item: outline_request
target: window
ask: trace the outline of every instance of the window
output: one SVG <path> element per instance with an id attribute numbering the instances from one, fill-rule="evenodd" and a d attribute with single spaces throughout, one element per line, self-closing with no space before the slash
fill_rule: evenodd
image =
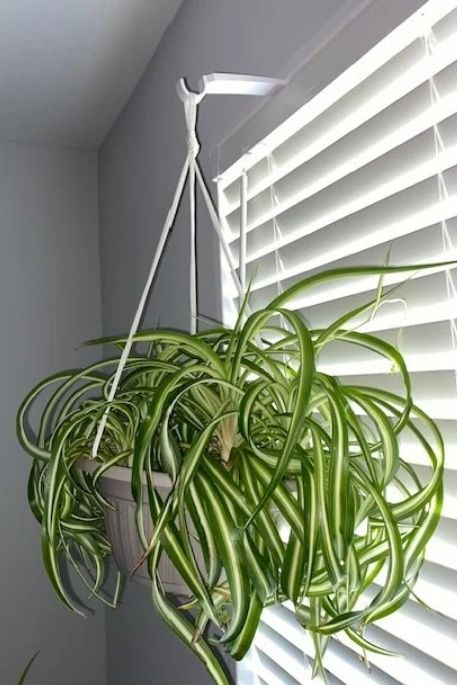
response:
<path id="1" fill-rule="evenodd" d="M 218 177 L 218 192 L 221 221 L 241 279 L 253 277 L 251 308 L 260 307 L 303 275 L 325 268 L 347 265 L 384 263 L 390 249 L 390 263 L 404 264 L 457 258 L 457 0 L 431 0 Z M 343 637 L 333 641 L 325 659 L 331 683 L 369 684 L 408 683 L 449 684 L 457 682 L 457 327 L 457 269 L 437 269 L 431 272 L 412 273 L 393 300 L 385 304 L 363 328 L 400 345 L 412 374 L 415 401 L 437 420 L 447 443 L 446 493 L 442 521 L 427 550 L 427 556 L 415 591 L 434 611 L 430 611 L 412 596 L 403 610 L 370 628 L 372 638 L 405 658 L 370 655 L 371 673 L 360 659 L 355 646 Z M 304 655 L 313 655 L 312 644 L 295 620 L 288 605 L 265 611 L 254 649 L 239 670 L 239 684 L 297 685 L 308 681 L 311 670 Z M 365 277 L 343 284 L 322 286 L 294 303 L 314 328 L 334 320 L 337 313 L 370 299 L 377 286 L 377 278 Z M 359 383 L 375 383 L 394 390 L 396 379 L 390 369 L 362 357 L 340 357 L 336 349 L 320 361 L 321 368 Z M 224 317 L 231 321 L 237 305 L 237 294 L 226 271 L 223 275 Z M 426 477 L 426 463 L 418 453 L 407 456 Z M 386 277 L 386 285 L 402 281 L 405 276 Z"/>

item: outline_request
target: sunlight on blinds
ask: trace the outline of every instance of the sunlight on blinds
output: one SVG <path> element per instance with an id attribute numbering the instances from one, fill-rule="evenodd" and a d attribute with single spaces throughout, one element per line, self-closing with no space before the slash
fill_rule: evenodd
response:
<path id="1" fill-rule="evenodd" d="M 252 282 L 250 304 L 254 311 L 301 278 L 325 268 L 384 263 L 406 264 L 457 259 L 457 0 L 431 0 L 216 179 L 222 226 L 243 283 Z M 398 659 L 371 654 L 369 668 L 348 639 L 333 640 L 326 661 L 330 683 L 408 683 L 446 684 L 457 683 L 457 268 L 437 268 L 428 272 L 386 276 L 385 286 L 399 286 L 374 317 L 356 320 L 350 327 L 376 332 L 381 338 L 400 347 L 411 370 L 415 402 L 436 419 L 447 443 L 444 516 L 427 551 L 425 564 L 416 588 L 418 597 L 434 609 L 430 611 L 414 596 L 394 615 L 367 629 L 367 636 L 404 656 Z M 266 609 L 255 647 L 240 672 L 239 685 L 263 683 L 284 685 L 308 682 L 311 672 L 307 657 L 312 655 L 312 642 L 296 622 L 288 606 Z M 374 297 L 379 280 L 370 276 L 319 286 L 292 303 L 313 329 L 325 327 L 343 311 L 351 310 Z M 374 361 L 373 355 L 336 344 L 327 348 L 318 361 L 321 370 L 344 377 L 345 382 L 378 386 L 395 392 L 399 379 L 388 365 Z M 239 304 L 236 291 L 223 269 L 224 321 L 232 322 Z M 425 456 L 405 445 L 408 460 L 428 477 Z"/>

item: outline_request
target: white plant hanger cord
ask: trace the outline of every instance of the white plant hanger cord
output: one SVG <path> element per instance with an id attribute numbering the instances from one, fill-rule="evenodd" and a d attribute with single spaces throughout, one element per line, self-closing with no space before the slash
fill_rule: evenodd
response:
<path id="1" fill-rule="evenodd" d="M 202 77 L 200 84 L 200 93 L 192 92 L 187 87 L 183 78 L 177 84 L 178 95 L 184 104 L 184 111 L 187 129 L 187 155 L 180 173 L 174 195 L 162 229 L 149 272 L 108 394 L 106 407 L 99 423 L 92 448 L 91 457 L 95 459 L 106 427 L 110 407 L 114 399 L 126 364 L 130 354 L 165 247 L 171 230 L 174 224 L 187 181 L 189 190 L 190 281 L 189 286 L 190 310 L 190 333 L 196 333 L 198 309 L 197 294 L 196 220 L 196 188 L 200 189 L 214 229 L 216 233 L 229 266 L 230 272 L 241 299 L 244 294 L 244 288 L 239 279 L 230 248 L 223 234 L 217 212 L 205 182 L 198 160 L 200 146 L 197 136 L 196 127 L 198 107 L 205 96 L 213 94 L 241 94 L 259 96 L 270 95 L 285 83 L 281 80 L 255 76 L 213 73 Z M 245 267 L 240 265 L 241 274 Z"/>

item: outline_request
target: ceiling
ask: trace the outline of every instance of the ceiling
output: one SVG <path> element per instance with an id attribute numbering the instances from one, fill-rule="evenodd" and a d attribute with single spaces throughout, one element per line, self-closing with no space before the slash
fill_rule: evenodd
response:
<path id="1" fill-rule="evenodd" d="M 130 94 L 156 48 L 165 30 L 181 4 L 181 0 L 0 0 L 0 139 L 29 141 L 40 143 L 95 149 L 99 146 Z"/>

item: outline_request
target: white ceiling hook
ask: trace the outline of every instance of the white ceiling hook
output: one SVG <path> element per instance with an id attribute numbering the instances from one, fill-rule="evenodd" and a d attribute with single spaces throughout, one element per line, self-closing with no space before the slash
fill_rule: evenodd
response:
<path id="1" fill-rule="evenodd" d="M 204 90 L 200 93 L 194 92 L 188 89 L 185 79 L 181 77 L 177 84 L 177 92 L 180 99 L 185 103 L 187 103 L 192 100 L 198 105 L 204 97 L 206 93 Z"/>
<path id="2" fill-rule="evenodd" d="M 177 88 L 178 95 L 183 102 L 188 102 L 191 96 L 196 99 L 198 105 L 206 95 L 215 94 L 229 94 L 259 96 L 268 96 L 272 94 L 287 83 L 285 80 L 267 77 L 240 74 L 224 73 L 215 72 L 207 75 L 203 75 L 199 83 L 200 92 L 194 92 L 189 90 L 183 77 L 178 81 Z"/>

